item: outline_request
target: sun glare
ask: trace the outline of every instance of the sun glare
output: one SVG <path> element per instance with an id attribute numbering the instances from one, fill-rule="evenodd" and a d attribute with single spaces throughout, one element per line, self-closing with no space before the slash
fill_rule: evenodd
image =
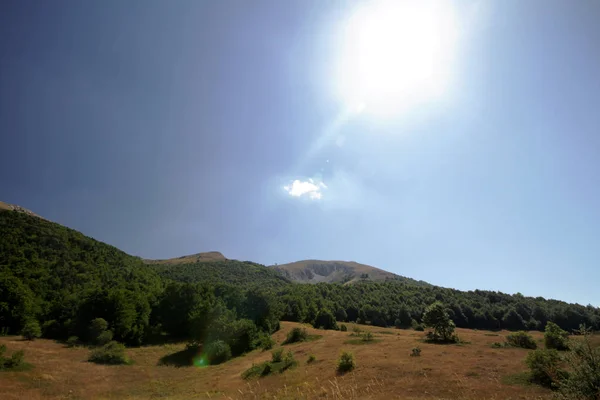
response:
<path id="1" fill-rule="evenodd" d="M 449 79 L 452 57 L 455 49 L 456 29 L 453 9 L 448 1 L 430 1 L 376 0 L 363 3 L 350 17 L 342 29 L 341 55 L 336 73 L 338 94 L 349 107 L 378 115 L 395 115 L 408 106 L 443 94 Z"/>

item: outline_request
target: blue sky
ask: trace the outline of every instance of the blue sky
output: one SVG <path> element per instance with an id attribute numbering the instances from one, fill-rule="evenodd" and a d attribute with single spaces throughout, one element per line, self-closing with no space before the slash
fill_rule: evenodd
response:
<path id="1" fill-rule="evenodd" d="M 70 1 L 38 2 L 26 0 L 0 3 L 0 200 L 19 205 L 136 255 L 148 258 L 166 258 L 215 249 L 232 258 L 272 264 L 311 258 L 353 260 L 447 287 L 500 290 L 600 306 L 600 134 L 600 46 L 600 3 L 596 1 L 458 1 L 450 3 L 455 38 L 444 61 L 434 65 L 445 77 L 443 93 L 397 108 L 383 116 L 368 103 L 356 108 L 338 96 L 339 68 L 344 39 L 341 28 L 363 3 L 310 1 Z"/>

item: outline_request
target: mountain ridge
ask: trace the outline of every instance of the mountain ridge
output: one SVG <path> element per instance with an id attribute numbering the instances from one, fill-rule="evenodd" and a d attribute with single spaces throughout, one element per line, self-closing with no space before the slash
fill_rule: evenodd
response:
<path id="1" fill-rule="evenodd" d="M 380 281 L 395 280 L 404 281 L 420 285 L 429 285 L 429 283 L 408 278 L 373 266 L 352 261 L 328 260 L 321 260 L 311 259 L 276 265 L 272 265 L 271 267 L 287 278 L 295 282 L 302 283 L 337 283 L 348 284 L 360 281 Z"/>

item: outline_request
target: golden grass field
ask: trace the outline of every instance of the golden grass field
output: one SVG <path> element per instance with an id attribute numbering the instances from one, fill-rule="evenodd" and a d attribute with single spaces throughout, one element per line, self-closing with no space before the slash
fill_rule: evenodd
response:
<path id="1" fill-rule="evenodd" d="M 349 332 L 317 330 L 307 327 L 310 334 L 323 335 L 315 341 L 291 344 L 283 347 L 292 351 L 300 365 L 281 374 L 245 381 L 239 375 L 253 364 L 270 359 L 272 353 L 258 350 L 220 365 L 202 368 L 188 367 L 158 366 L 160 358 L 185 348 L 185 343 L 127 349 L 134 364 L 127 366 L 103 366 L 86 362 L 90 350 L 82 347 L 70 348 L 50 340 L 23 341 L 20 337 L 0 337 L 0 343 L 8 346 L 8 352 L 24 349 L 26 361 L 34 365 L 32 370 L 20 372 L 0 372 L 0 399 L 201 399 L 208 398 L 231 399 L 508 399 L 546 399 L 551 397 L 551 391 L 532 385 L 512 384 L 506 383 L 507 377 L 528 370 L 523 362 L 528 350 L 515 348 L 497 349 L 491 347 L 492 342 L 503 342 L 507 332 L 494 332 L 457 329 L 460 339 L 471 343 L 459 345 L 439 345 L 422 343 L 423 332 L 366 326 L 359 326 L 364 330 L 369 330 L 376 336 L 377 342 L 358 345 L 346 343 L 354 325 L 348 323 Z M 353 372 L 339 376 L 336 371 L 336 360 L 343 349 L 354 353 L 357 367 Z M 279 345 L 290 329 L 302 324 L 283 322 L 281 330 L 273 335 Z M 421 357 L 410 357 L 411 348 L 418 346 L 422 349 Z M 309 354 L 315 354 L 317 361 L 310 364 L 305 363 Z M 535 339 L 541 343 L 543 333 L 533 332 Z"/>

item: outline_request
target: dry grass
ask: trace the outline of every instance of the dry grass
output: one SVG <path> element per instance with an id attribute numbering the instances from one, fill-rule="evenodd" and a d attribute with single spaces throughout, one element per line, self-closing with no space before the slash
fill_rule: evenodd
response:
<path id="1" fill-rule="evenodd" d="M 2 337 L 0 341 L 11 350 L 24 349 L 26 361 L 35 365 L 29 372 L 0 372 L 0 398 L 5 400 L 20 399 L 141 399 L 157 398 L 178 400 L 195 398 L 244 399 L 476 399 L 549 399 L 552 392 L 536 386 L 504 383 L 512 381 L 508 377 L 527 370 L 523 361 L 528 350 L 515 348 L 493 349 L 490 344 L 506 336 L 507 332 L 500 332 L 500 337 L 488 336 L 486 331 L 457 330 L 462 339 L 471 343 L 464 345 L 435 345 L 422 342 L 423 332 L 360 326 L 364 330 L 380 333 L 384 331 L 392 333 L 379 336 L 380 342 L 364 346 L 343 343 L 348 340 L 348 332 L 317 331 L 305 326 L 310 334 L 323 334 L 318 340 L 284 345 L 285 350 L 291 350 L 297 360 L 305 360 L 310 353 L 316 355 L 316 361 L 309 364 L 300 362 L 298 366 L 281 374 L 245 381 L 240 374 L 251 366 L 270 359 L 270 353 L 258 350 L 220 365 L 203 368 L 189 367 L 157 366 L 160 358 L 184 349 L 184 344 L 157 346 L 128 349 L 128 355 L 135 363 L 130 366 L 103 366 L 86 362 L 89 352 L 86 348 L 68 348 L 60 344 L 46 340 L 27 342 L 14 337 Z M 353 372 L 342 375 L 336 373 L 336 361 L 342 350 L 349 350 L 354 354 L 357 366 Z M 281 331 L 275 333 L 275 340 L 281 344 L 289 330 L 301 324 L 283 322 Z M 421 357 L 410 357 L 411 348 L 418 346 L 422 349 Z M 542 333 L 536 332 L 532 335 L 537 339 L 542 338 Z"/>

